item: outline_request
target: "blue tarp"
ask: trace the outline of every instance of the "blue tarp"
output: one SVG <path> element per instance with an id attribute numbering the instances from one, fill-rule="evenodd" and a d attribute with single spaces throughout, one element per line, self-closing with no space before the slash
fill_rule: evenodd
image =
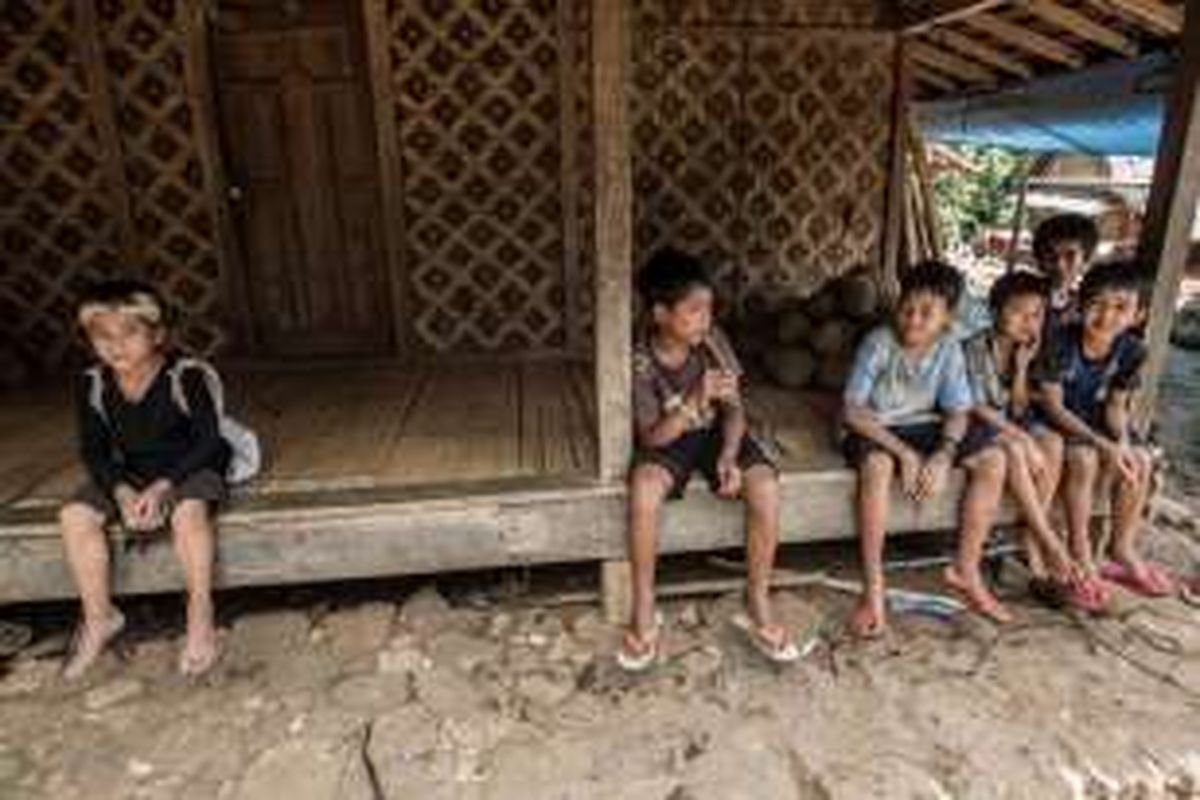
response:
<path id="1" fill-rule="evenodd" d="M 1175 69 L 1175 58 L 1167 54 L 1155 54 L 1136 60 L 1102 65 L 1063 75 L 1033 80 L 1017 88 L 964 98 L 917 104 L 917 119 L 927 139 L 951 143 L 988 144 L 1035 152 L 1067 152 L 1100 155 L 1155 155 L 1160 131 L 1164 97 Z"/>

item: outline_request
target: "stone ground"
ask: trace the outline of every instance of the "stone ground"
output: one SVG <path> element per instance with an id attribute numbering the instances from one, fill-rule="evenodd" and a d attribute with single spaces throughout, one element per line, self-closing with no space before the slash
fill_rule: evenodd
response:
<path id="1" fill-rule="evenodd" d="M 1125 595 L 1112 618 L 1084 621 L 1024 603 L 1014 573 L 1003 572 L 1021 621 L 1004 631 L 972 618 L 898 617 L 887 641 L 865 645 L 847 640 L 840 628 L 853 600 L 823 588 L 778 593 L 782 615 L 815 649 L 799 666 L 780 670 L 761 662 L 727 621 L 739 609 L 736 595 L 667 603 L 667 659 L 652 675 L 629 679 L 611 662 L 615 636 L 592 605 L 554 605 L 537 593 L 502 599 L 504 592 L 440 593 L 431 583 L 415 591 L 376 586 L 371 598 L 332 608 L 320 591 L 233 612 L 223 663 L 205 683 L 191 686 L 174 674 L 177 631 L 152 622 L 179 609 L 163 602 L 133 605 L 134 634 L 80 686 L 65 686 L 56 675 L 62 625 L 54 626 L 0 678 L 0 798 L 364 798 L 661 798 L 665 800 L 804 798 L 1200 798 L 1200 612 L 1178 600 L 1147 602 Z M 1159 523 L 1151 541 L 1157 553 L 1191 576 L 1200 568 L 1200 535 L 1189 513 Z M 900 576 L 909 585 L 931 586 L 931 575 L 916 569 Z"/>
<path id="2" fill-rule="evenodd" d="M 1021 618 L 1003 631 L 975 619 L 898 616 L 887 640 L 866 645 L 847 640 L 841 629 L 853 599 L 822 587 L 777 593 L 782 615 L 814 648 L 801 664 L 783 671 L 767 665 L 748 649 L 727 620 L 739 609 L 736 594 L 665 603 L 668 629 L 666 662 L 645 678 L 627 678 L 611 662 L 616 635 L 591 604 L 555 603 L 587 573 L 537 573 L 542 585 L 527 584 L 520 575 L 451 576 L 423 586 L 407 582 L 223 594 L 226 656 L 210 679 L 192 686 L 174 674 L 180 607 L 162 599 L 126 604 L 133 630 L 81 685 L 63 685 L 56 670 L 74 610 L 54 607 L 12 611 L 38 631 L 33 646 L 0 668 L 0 798 L 96 798 L 399 799 L 569 798 L 677 800 L 923 798 L 1200 798 L 1200 611 L 1180 600 L 1145 601 L 1123 594 L 1113 616 L 1089 621 L 1039 609 L 1025 602 L 1014 570 L 999 575 Z M 1200 572 L 1200 496 L 1195 474 L 1179 467 L 1200 443 L 1200 359 L 1174 360 L 1162 420 L 1184 499 L 1162 509 L 1147 540 L 1152 552 L 1195 581 Z M 848 573 L 854 547 L 788 550 L 787 567 Z M 924 589 L 937 586 L 929 569 L 899 572 L 896 582 Z M 678 567 L 713 577 L 711 563 Z"/>

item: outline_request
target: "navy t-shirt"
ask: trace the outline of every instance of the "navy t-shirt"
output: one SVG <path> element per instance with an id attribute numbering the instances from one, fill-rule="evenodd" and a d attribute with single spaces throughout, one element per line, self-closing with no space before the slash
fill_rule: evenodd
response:
<path id="1" fill-rule="evenodd" d="M 1116 338 L 1107 355 L 1095 360 L 1086 357 L 1082 348 L 1083 326 L 1078 322 L 1072 322 L 1059 329 L 1055 339 L 1045 349 L 1047 360 L 1041 371 L 1042 383 L 1057 383 L 1062 386 L 1064 406 L 1090 426 L 1102 430 L 1106 429 L 1105 407 L 1112 392 L 1136 390 L 1140 385 L 1141 368 L 1146 359 L 1146 349 L 1140 337 L 1132 332 L 1125 332 Z"/>

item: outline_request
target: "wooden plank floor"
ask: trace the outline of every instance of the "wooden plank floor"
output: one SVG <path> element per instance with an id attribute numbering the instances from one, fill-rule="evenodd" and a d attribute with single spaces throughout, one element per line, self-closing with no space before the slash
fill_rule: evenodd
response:
<path id="1" fill-rule="evenodd" d="M 465 365 L 412 369 L 370 367 L 332 370 L 260 371 L 227 375 L 230 408 L 260 433 L 268 461 L 264 473 L 246 489 L 252 495 L 422 485 L 526 477 L 587 474 L 593 466 L 594 447 L 589 368 L 583 365 L 541 361 L 509 364 Z M 0 398 L 0 508 L 49 505 L 68 495 L 84 476 L 73 449 L 74 419 L 67 391 L 50 387 Z"/>
<path id="2" fill-rule="evenodd" d="M 251 495 L 474 482 L 524 477 L 588 475 L 595 456 L 590 368 L 585 365 L 542 361 L 515 364 L 457 365 L 414 369 L 368 367 L 331 370 L 259 371 L 228 375 L 229 405 L 263 437 L 267 468 L 247 489 Z M 49 505 L 66 497 L 84 476 L 73 449 L 74 421 L 67 390 L 49 387 L 0 398 L 0 508 Z M 831 399 L 755 386 L 750 393 L 750 411 L 783 448 L 785 470 L 820 470 L 842 466 L 831 444 Z"/>

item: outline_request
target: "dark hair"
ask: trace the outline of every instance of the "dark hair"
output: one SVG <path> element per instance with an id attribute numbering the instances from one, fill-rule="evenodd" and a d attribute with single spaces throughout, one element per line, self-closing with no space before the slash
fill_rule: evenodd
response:
<path id="1" fill-rule="evenodd" d="M 1139 303 L 1144 302 L 1149 283 L 1146 272 L 1138 261 L 1130 260 L 1115 260 L 1098 264 L 1090 269 L 1084 276 L 1079 289 L 1080 306 L 1084 307 L 1103 291 L 1131 291 L 1137 295 Z"/>
<path id="2" fill-rule="evenodd" d="M 710 275 L 699 259 L 682 251 L 670 247 L 657 250 L 639 271 L 636 277 L 636 289 L 648 309 L 656 305 L 672 307 L 693 289 L 700 287 L 713 289 L 713 283 Z"/>
<path id="3" fill-rule="evenodd" d="M 1026 270 L 1016 270 L 1003 275 L 995 281 L 989 293 L 989 306 L 994 314 L 999 314 L 1012 299 L 1020 296 L 1035 295 L 1045 299 L 1049 297 L 1051 290 L 1051 280 L 1046 276 Z"/>
<path id="4" fill-rule="evenodd" d="M 1099 231 L 1095 222 L 1089 217 L 1074 213 L 1065 213 L 1049 217 L 1038 225 L 1035 231 L 1032 245 L 1034 257 L 1039 265 L 1052 257 L 1054 246 L 1061 242 L 1076 241 L 1080 243 L 1089 259 L 1093 256 L 1099 241 Z"/>
<path id="5" fill-rule="evenodd" d="M 916 264 L 903 273 L 900 279 L 900 299 L 919 292 L 927 292 L 943 298 L 951 311 L 956 307 L 964 287 L 964 280 L 960 271 L 950 264 L 935 260 L 926 260 Z"/>

